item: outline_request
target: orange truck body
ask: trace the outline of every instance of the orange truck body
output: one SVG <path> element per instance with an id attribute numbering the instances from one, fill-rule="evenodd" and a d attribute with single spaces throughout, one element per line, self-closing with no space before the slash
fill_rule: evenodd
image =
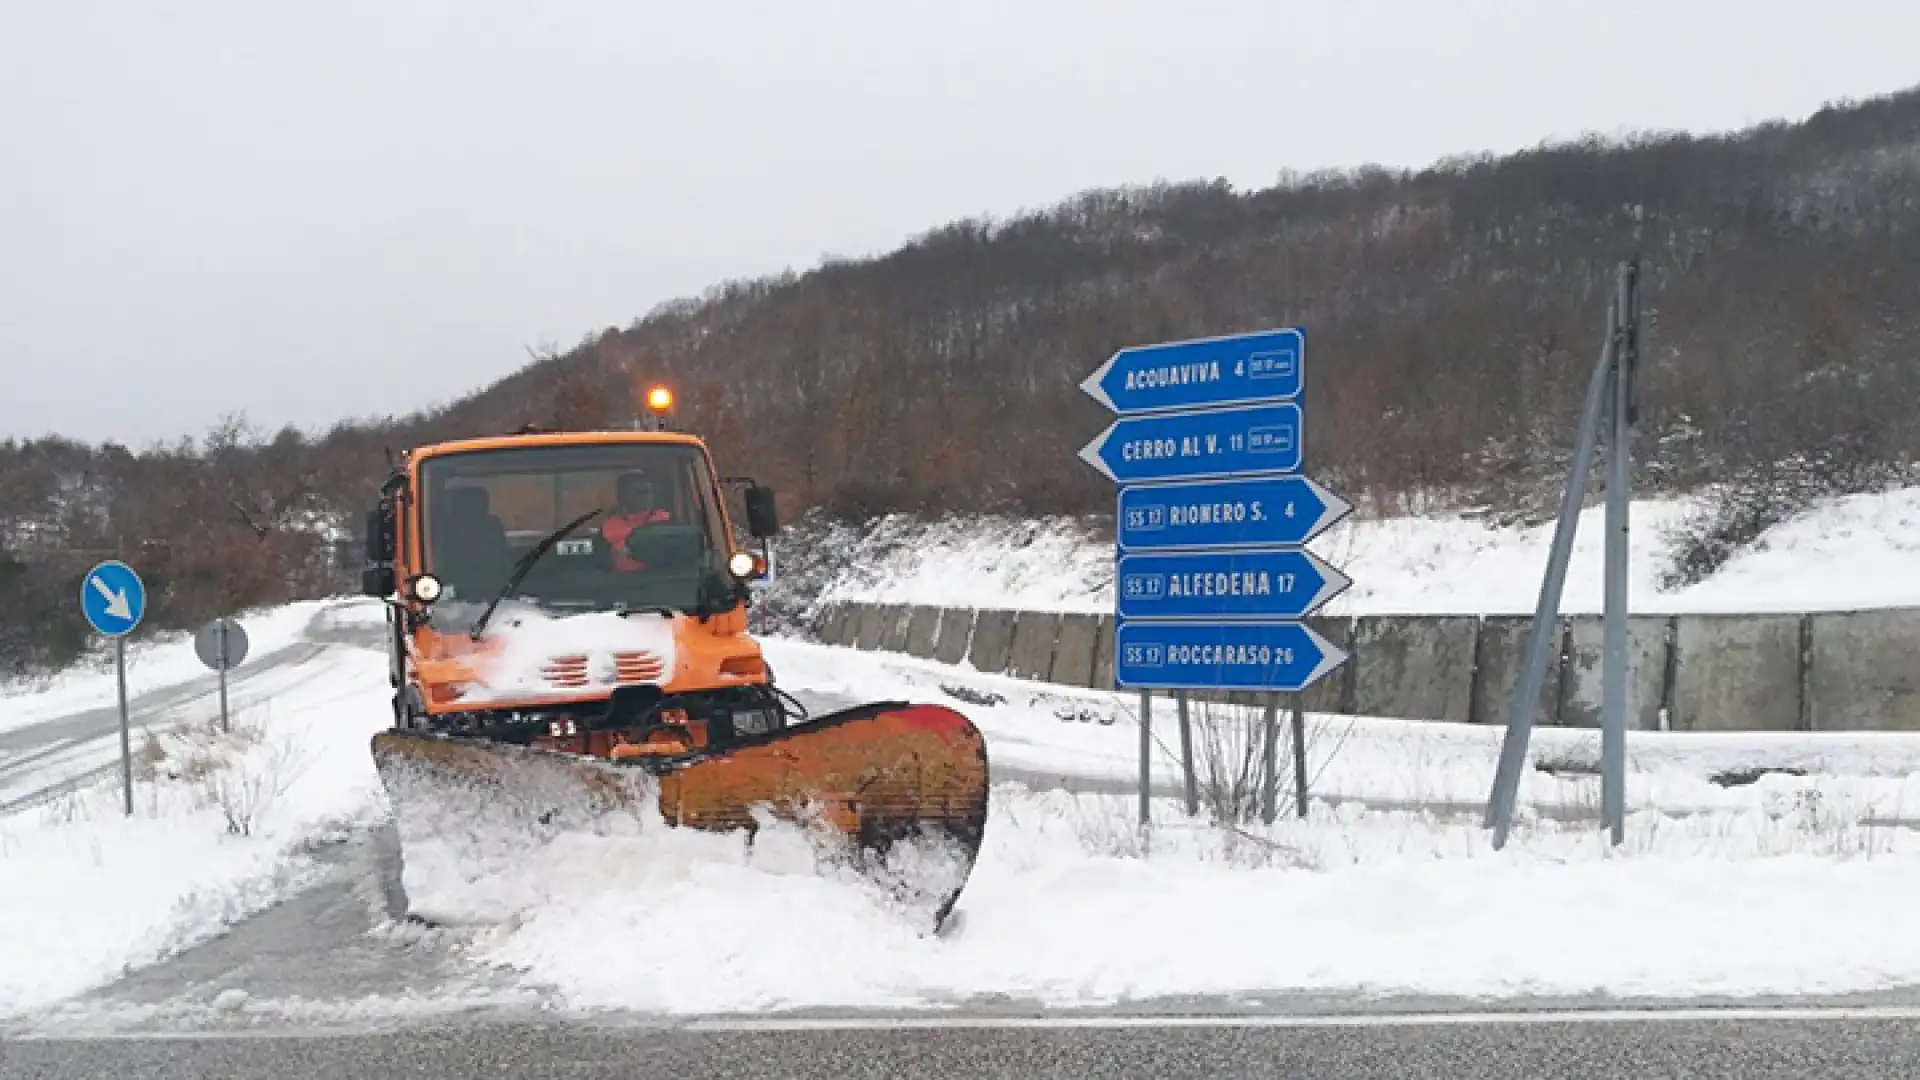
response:
<path id="1" fill-rule="evenodd" d="M 794 698 L 777 689 L 759 643 L 747 632 L 751 581 L 765 573 L 767 559 L 737 542 L 719 474 L 702 439 L 676 431 L 523 432 L 441 443 L 414 449 L 394 468 L 369 519 L 363 593 L 386 600 L 394 723 L 373 739 L 372 752 L 400 822 L 402 841 L 446 817 L 444 805 L 423 813 L 406 809 L 415 800 L 470 799 L 470 807 L 546 831 L 568 814 L 555 790 L 573 791 L 599 812 L 631 810 L 637 799 L 671 826 L 753 832 L 759 807 L 784 820 L 825 826 L 836 857 L 879 862 L 898 842 L 933 842 L 949 861 L 937 883 L 889 878 L 889 889 L 940 924 L 951 910 L 983 839 L 988 785 L 985 741 L 965 716 L 941 705 L 871 702 L 812 719 Z M 655 513 L 679 527 L 655 530 L 658 557 L 608 549 L 625 541 L 625 530 L 591 531 L 640 467 L 664 479 L 665 502 Z M 594 642 L 593 648 L 527 646 L 493 622 L 507 594 L 523 591 L 535 628 L 571 612 L 619 635 L 631 624 L 640 644 Z M 776 531 L 771 492 L 747 480 L 748 532 L 763 543 Z M 490 570 L 457 576 L 456 547 L 487 546 Z M 639 574 L 617 576 L 615 558 L 643 566 Z M 508 561 L 515 570 L 500 584 L 497 564 Z"/>

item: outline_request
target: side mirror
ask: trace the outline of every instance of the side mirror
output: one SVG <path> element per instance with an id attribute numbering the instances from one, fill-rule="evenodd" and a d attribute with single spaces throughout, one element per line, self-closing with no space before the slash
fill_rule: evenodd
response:
<path id="1" fill-rule="evenodd" d="M 382 508 L 377 507 L 366 514 L 365 529 L 366 561 L 370 563 L 382 563 L 390 561 L 393 555 L 392 544 L 392 535 L 387 526 L 387 517 Z"/>
<path id="2" fill-rule="evenodd" d="M 364 568 L 361 577 L 361 590 L 363 595 L 379 598 L 391 597 L 397 587 L 395 572 L 390 566 Z"/>
<path id="3" fill-rule="evenodd" d="M 750 534 L 757 539 L 766 539 L 777 535 L 780 529 L 774 489 L 758 485 L 746 488 L 745 499 Z"/>

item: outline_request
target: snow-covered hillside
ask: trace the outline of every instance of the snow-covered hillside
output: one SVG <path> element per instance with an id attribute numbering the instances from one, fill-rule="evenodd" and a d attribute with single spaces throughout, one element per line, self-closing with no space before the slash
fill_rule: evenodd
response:
<path id="1" fill-rule="evenodd" d="M 1674 535 L 1701 508 L 1687 500 L 1644 500 L 1633 505 L 1631 607 L 1649 613 L 1855 609 L 1920 604 L 1920 488 L 1832 499 L 1809 506 L 1800 517 L 1770 530 L 1698 584 L 1668 592 L 1658 585 L 1671 560 Z M 807 567 L 792 588 L 812 606 L 844 601 L 1103 612 L 1112 610 L 1112 548 L 1083 523 L 1062 519 L 1023 521 L 994 518 L 921 523 L 891 517 L 862 530 L 832 529 L 818 539 L 818 549 L 792 556 Z M 1501 528 L 1471 517 L 1451 516 L 1345 521 L 1315 541 L 1310 548 L 1354 579 L 1354 586 L 1325 609 L 1330 614 L 1528 613 L 1534 609 L 1554 527 Z M 1563 607 L 1568 612 L 1597 612 L 1602 606 L 1603 509 L 1596 505 L 1581 516 Z"/>

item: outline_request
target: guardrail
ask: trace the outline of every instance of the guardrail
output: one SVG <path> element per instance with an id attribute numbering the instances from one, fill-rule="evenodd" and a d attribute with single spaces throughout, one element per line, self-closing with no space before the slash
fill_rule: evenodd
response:
<path id="1" fill-rule="evenodd" d="M 1710 731 L 1819 731 L 1920 730 L 1920 608 L 1847 612 L 1758 614 L 1646 615 L 1629 618 L 1629 724 L 1641 730 Z M 1316 630 L 1351 653 L 1351 660 L 1303 695 L 1306 710 L 1327 713 L 1504 724 L 1518 678 L 1530 615 L 1506 616 L 1366 616 L 1309 618 Z M 814 623 L 823 643 L 902 653 L 952 664 L 967 662 L 977 670 L 1075 686 L 1112 688 L 1113 624 L 1110 616 L 1025 610 L 943 608 L 855 603 L 828 607 Z M 1540 725 L 1598 726 L 1600 709 L 1601 617 L 1561 617 L 1559 660 L 1550 669 L 1535 718 Z M 1256 703 L 1257 694 L 1195 694 L 1200 699 Z"/>

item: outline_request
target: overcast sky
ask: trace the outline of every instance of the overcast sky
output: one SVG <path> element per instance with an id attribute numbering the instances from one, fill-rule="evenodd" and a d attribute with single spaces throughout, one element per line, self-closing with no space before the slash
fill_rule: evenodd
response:
<path id="1" fill-rule="evenodd" d="M 138 444 L 195 432 L 234 409 L 269 427 L 411 410 L 470 391 L 526 362 L 527 347 L 564 344 L 724 279 L 813 267 L 823 255 L 875 254 L 946 220 L 1042 207 L 1087 187 L 1221 176 L 1242 189 L 1269 185 L 1280 170 L 1363 164 L 1424 165 L 1442 156 L 1625 129 L 1725 130 L 1920 83 L 1920 4 L 1913 0 L 1561 2 L 1542 0 L 1057 0 L 834 3 L 601 0 L 280 3 L 20 0 L 0 8 L 0 436 L 53 433 Z"/>

